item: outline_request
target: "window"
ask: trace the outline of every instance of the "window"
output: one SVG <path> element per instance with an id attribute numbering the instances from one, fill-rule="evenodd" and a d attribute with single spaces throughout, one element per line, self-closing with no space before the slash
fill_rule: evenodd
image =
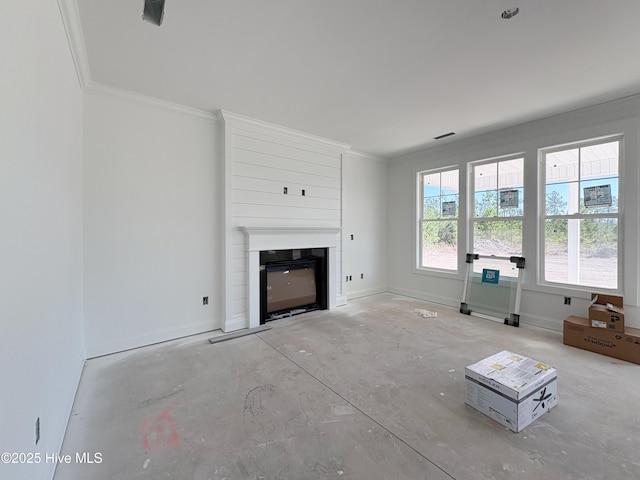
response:
<path id="1" fill-rule="evenodd" d="M 419 196 L 420 201 L 418 225 L 419 239 L 419 267 L 458 271 L 458 255 L 457 251 L 458 239 L 459 183 L 459 170 L 455 168 L 438 171 L 418 172 Z"/>
<path id="2" fill-rule="evenodd" d="M 472 213 L 470 229 L 472 253 L 483 255 L 494 255 L 499 257 L 522 256 L 522 233 L 524 205 L 524 156 L 513 156 L 498 160 L 487 160 L 470 164 L 470 169 Z M 514 276 L 518 275 L 514 268 Z"/>
<path id="3" fill-rule="evenodd" d="M 615 137 L 555 148 L 541 150 L 542 168 L 544 175 L 544 209 L 541 219 L 542 246 L 544 250 L 541 276 L 544 282 L 619 290 L 620 260 L 618 253 L 619 239 L 620 211 L 618 207 L 619 191 L 619 174 L 621 138 Z"/>

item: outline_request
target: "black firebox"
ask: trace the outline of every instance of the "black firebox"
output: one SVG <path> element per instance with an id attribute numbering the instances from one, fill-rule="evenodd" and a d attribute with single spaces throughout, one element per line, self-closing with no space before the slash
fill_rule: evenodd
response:
<path id="1" fill-rule="evenodd" d="M 260 252 L 260 324 L 280 318 L 310 311 L 327 308 L 327 275 L 326 248 L 318 249 L 301 249 L 266 251 Z"/>

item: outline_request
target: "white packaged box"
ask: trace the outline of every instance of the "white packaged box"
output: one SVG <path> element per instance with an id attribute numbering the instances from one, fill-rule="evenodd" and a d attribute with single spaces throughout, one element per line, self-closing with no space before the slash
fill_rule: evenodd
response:
<path id="1" fill-rule="evenodd" d="M 515 432 L 519 432 L 557 404 L 557 374 L 555 368 L 529 358 L 505 350 L 465 368 L 466 392 L 466 403 Z"/>

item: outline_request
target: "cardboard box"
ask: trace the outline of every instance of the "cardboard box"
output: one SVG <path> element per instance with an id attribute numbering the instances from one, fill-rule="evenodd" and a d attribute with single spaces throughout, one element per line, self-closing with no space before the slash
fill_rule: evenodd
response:
<path id="1" fill-rule="evenodd" d="M 563 344 L 579 348 L 608 356 L 633 363 L 640 364 L 640 329 L 627 327 L 625 333 L 618 332 L 606 329 L 590 327 L 590 319 L 579 317 L 571 316 L 564 319 L 563 332 Z"/>
<path id="2" fill-rule="evenodd" d="M 597 293 L 591 293 L 592 303 L 589 308 L 589 319 L 591 322 L 591 327 L 598 328 L 602 328 L 618 332 L 625 333 L 624 320 L 623 297 L 619 296 L 601 294 Z"/>
<path id="3" fill-rule="evenodd" d="M 557 376 L 555 368 L 549 366 L 526 357 L 505 350 L 465 368 L 466 392 L 465 403 L 483 413 L 514 432 L 519 432 L 557 404 Z"/>

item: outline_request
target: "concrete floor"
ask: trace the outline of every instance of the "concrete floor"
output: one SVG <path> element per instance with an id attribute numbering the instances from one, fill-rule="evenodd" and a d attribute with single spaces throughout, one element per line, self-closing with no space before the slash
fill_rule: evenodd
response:
<path id="1" fill-rule="evenodd" d="M 101 464 L 59 464 L 54 480 L 127 479 L 460 479 L 640 479 L 640 423 L 639 366 L 563 345 L 561 333 L 525 326 L 518 328 L 459 314 L 454 310 L 389 293 L 350 301 L 347 306 L 271 322 L 272 330 L 212 345 L 207 340 L 212 334 L 200 335 L 87 361 L 61 453 L 100 455 Z M 464 367 L 506 348 L 558 368 L 558 405 L 517 435 L 465 404 Z M 423 318 L 414 311 L 417 307 L 438 312 L 438 318 Z"/>

